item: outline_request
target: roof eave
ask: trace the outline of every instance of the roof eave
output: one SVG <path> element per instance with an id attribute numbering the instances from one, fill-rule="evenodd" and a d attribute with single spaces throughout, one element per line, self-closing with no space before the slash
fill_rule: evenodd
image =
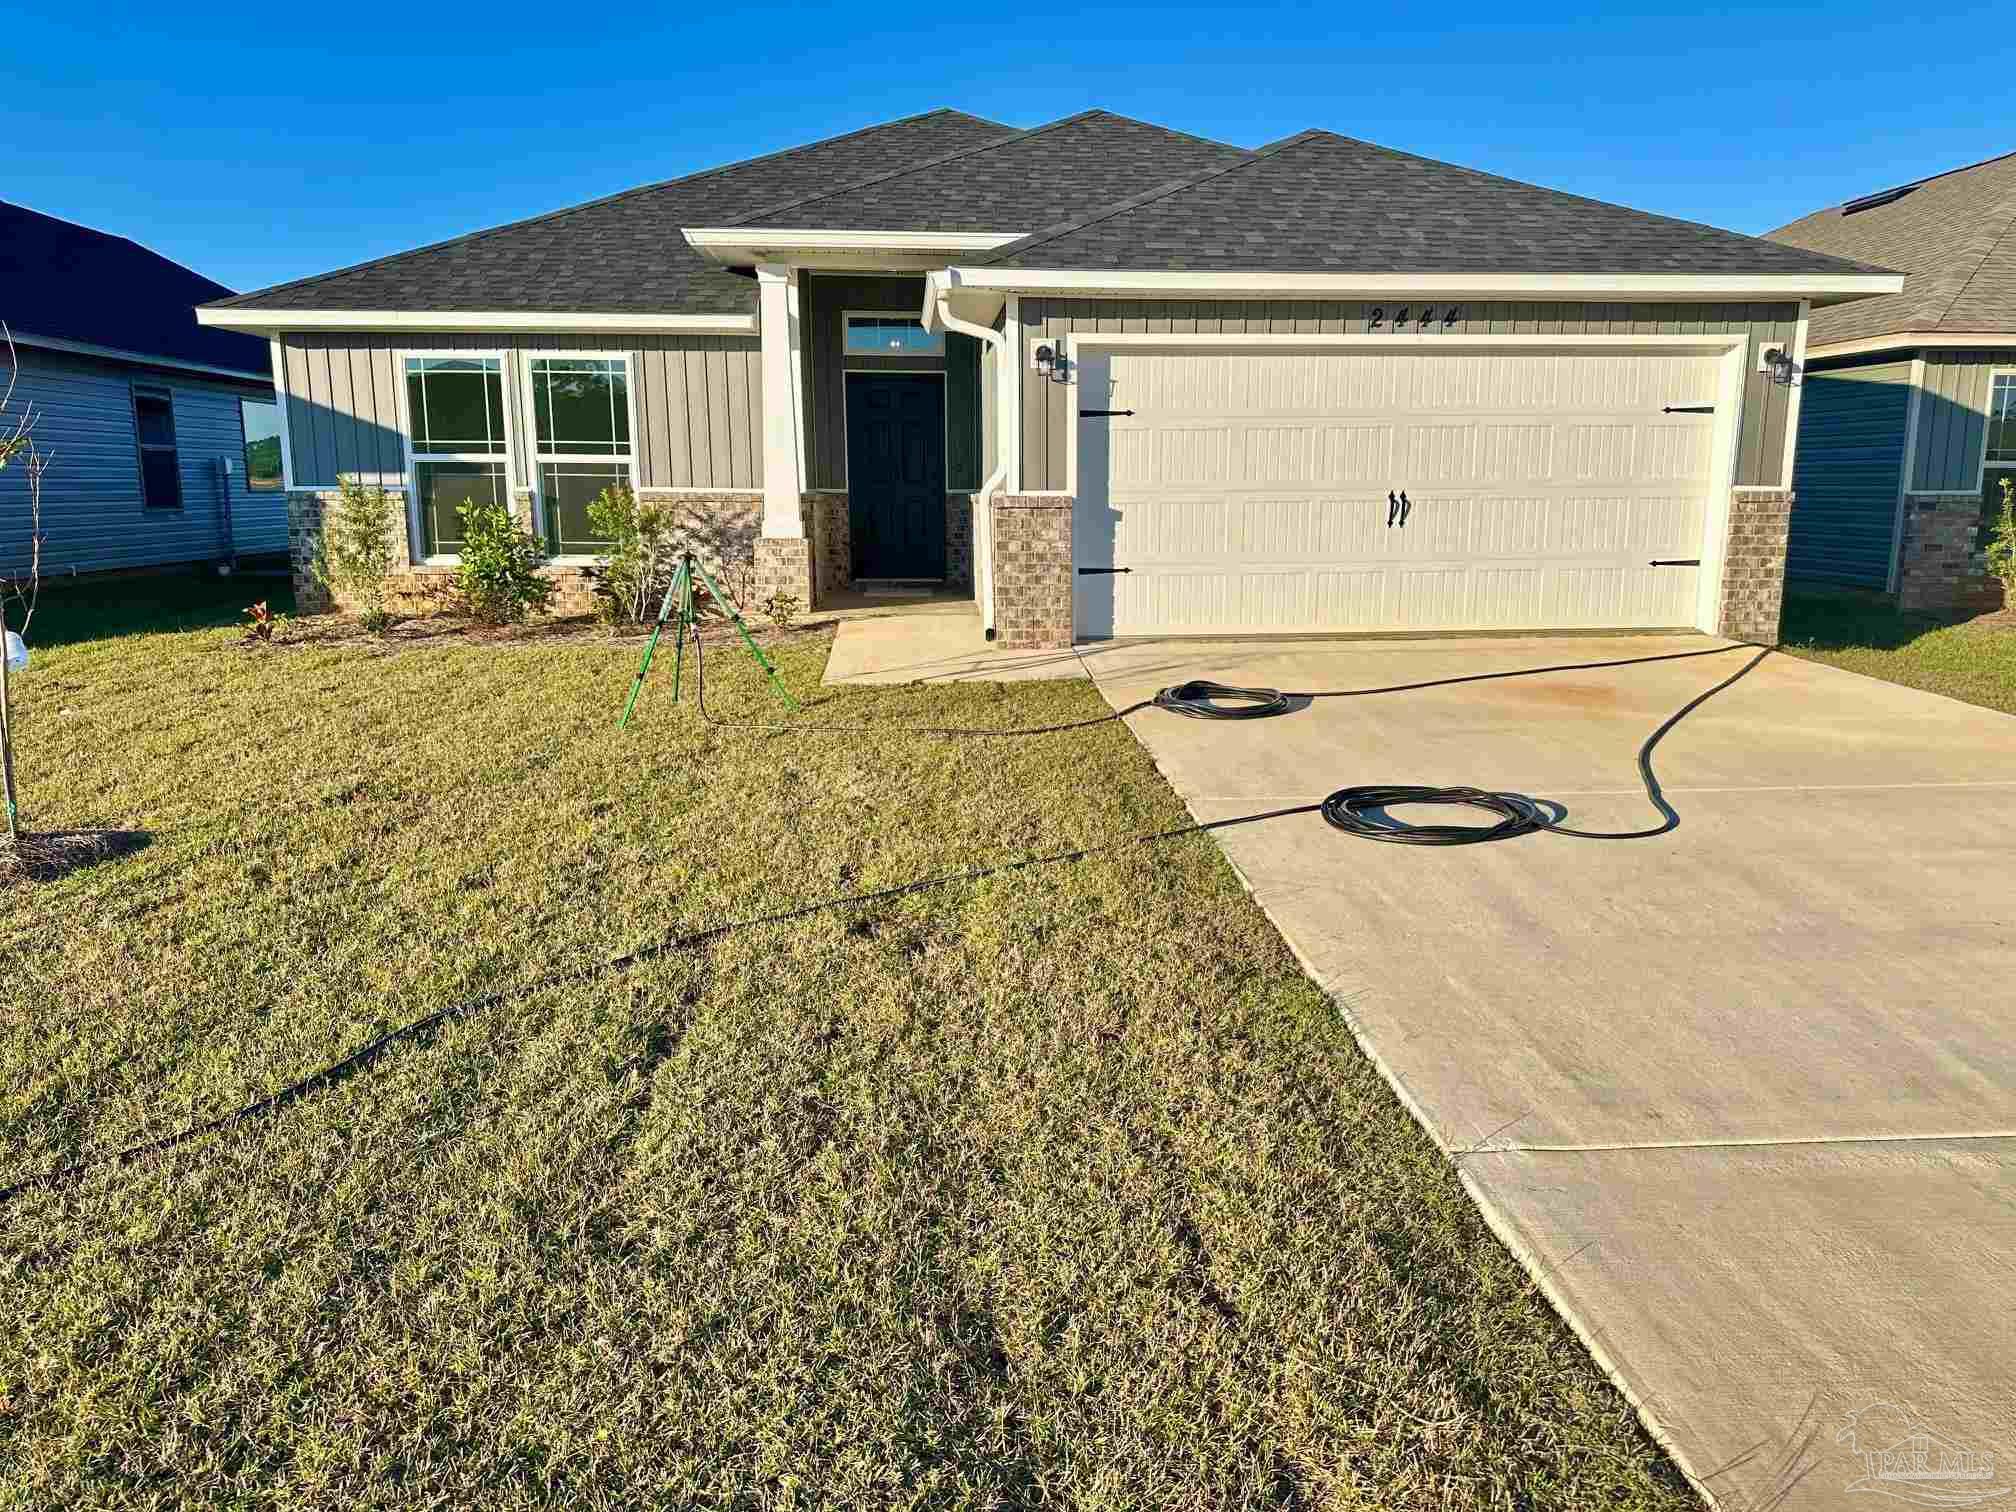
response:
<path id="1" fill-rule="evenodd" d="M 1902 274 L 1857 272 L 1776 274 L 1530 273 L 1269 272 L 1262 270 L 1085 270 L 979 266 L 952 266 L 946 272 L 951 282 L 971 288 L 1033 293 L 1102 295 L 1197 296 L 1301 294 L 1375 298 L 1710 300 L 1809 301 L 1816 308 L 1860 298 L 1901 292 Z"/>
<path id="2" fill-rule="evenodd" d="M 756 315 L 601 311 L 466 311 L 444 310 L 248 308 L 198 305 L 195 314 L 200 325 L 268 337 L 283 331 L 330 330 L 383 331 L 460 331 L 483 330 L 590 332 L 620 334 L 750 335 L 757 331 Z"/>
<path id="3" fill-rule="evenodd" d="M 1024 232 L 938 232 L 734 226 L 681 228 L 685 240 L 703 257 L 721 267 L 746 267 L 764 263 L 786 264 L 801 267 L 926 271 L 942 268 L 950 256 L 995 250 L 1023 238 Z"/>

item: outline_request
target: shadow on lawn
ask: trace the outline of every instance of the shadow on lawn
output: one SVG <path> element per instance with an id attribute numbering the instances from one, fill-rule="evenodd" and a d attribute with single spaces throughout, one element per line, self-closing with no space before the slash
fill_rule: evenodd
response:
<path id="1" fill-rule="evenodd" d="M 1928 634 L 1976 619 L 1976 615 L 1936 616 L 1901 612 L 1887 596 L 1846 590 L 1830 593 L 1787 593 L 1780 638 L 1784 645 L 1826 651 L 1868 649 L 1888 651 L 1902 649 Z M 2000 616 L 1980 616 L 1989 620 Z"/>
<path id="2" fill-rule="evenodd" d="M 41 650 L 125 636 L 168 633 L 244 625 L 246 608 L 265 599 L 277 613 L 292 614 L 294 607 L 291 585 L 285 577 L 244 574 L 223 578 L 207 573 L 187 572 L 135 574 L 70 583 L 60 579 L 45 579 L 29 637 L 32 649 Z"/>
<path id="3" fill-rule="evenodd" d="M 54 882 L 90 866 L 131 855 L 151 845 L 153 837 L 148 831 L 84 829 L 63 831 L 23 832 L 12 847 L 0 838 L 0 877 L 12 873 L 34 883 Z"/>

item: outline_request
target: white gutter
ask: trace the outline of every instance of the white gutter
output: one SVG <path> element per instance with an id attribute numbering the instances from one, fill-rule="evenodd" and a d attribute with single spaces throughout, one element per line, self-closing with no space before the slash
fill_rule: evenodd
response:
<path id="1" fill-rule="evenodd" d="M 923 323 L 928 331 L 936 324 L 984 342 L 993 349 L 997 360 L 996 425 L 997 462 L 975 496 L 973 532 L 975 590 L 980 609 L 985 637 L 991 641 L 995 632 L 995 610 L 991 520 L 992 499 L 1006 480 L 1010 445 L 1020 442 L 1009 435 L 1009 383 L 1016 378 L 1005 333 L 955 317 L 948 306 L 952 285 L 935 272 L 926 277 Z"/>
<path id="2" fill-rule="evenodd" d="M 598 312 L 266 309 L 200 306 L 194 311 L 199 325 L 265 335 L 286 331 L 353 330 L 417 331 L 469 331 L 474 330 L 745 335 L 758 331 L 755 315 Z"/>
<path id="3" fill-rule="evenodd" d="M 1031 293 L 1167 296 L 1175 295 L 1277 297 L 1301 294 L 1394 299 L 1581 299 L 1604 297 L 1620 300 L 1811 300 L 1816 307 L 1862 296 L 1901 293 L 1905 275 L 1889 273 L 1718 275 L 1598 273 L 1318 273 L 1188 270 L 1165 271 L 1079 270 L 955 266 L 944 270 L 949 282 L 965 289 Z"/>

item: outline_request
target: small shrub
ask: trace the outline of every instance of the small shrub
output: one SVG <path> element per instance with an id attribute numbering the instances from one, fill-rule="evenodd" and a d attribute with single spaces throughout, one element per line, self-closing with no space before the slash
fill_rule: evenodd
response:
<path id="1" fill-rule="evenodd" d="M 2001 581 L 2011 605 L 2016 607 L 2016 478 L 2005 476 L 2000 479 L 2001 503 L 1999 513 L 1989 528 L 1985 554 L 1989 571 Z"/>
<path id="2" fill-rule="evenodd" d="M 804 607 L 801 599 L 795 595 L 787 593 L 776 593 L 765 601 L 762 607 L 766 615 L 779 629 L 788 630 L 799 616 Z"/>
<path id="3" fill-rule="evenodd" d="M 244 613 L 248 618 L 243 637 L 246 642 L 268 643 L 283 639 L 289 620 L 286 615 L 275 613 L 265 599 L 245 609 Z"/>
<path id="4" fill-rule="evenodd" d="M 539 572 L 548 557 L 538 538 L 515 519 L 505 503 L 467 500 L 456 510 L 463 523 L 463 541 L 455 580 L 458 598 L 468 614 L 484 623 L 500 625 L 521 623 L 534 614 L 546 612 L 554 585 Z"/>
<path id="5" fill-rule="evenodd" d="M 361 486 L 355 479 L 341 479 L 338 501 L 326 512 L 320 539 L 310 567 L 311 577 L 334 598 L 347 599 L 355 605 L 365 628 L 375 633 L 393 622 L 388 605 L 390 575 L 396 562 L 398 530 L 404 526 L 398 508 L 382 488 Z"/>
<path id="6" fill-rule="evenodd" d="M 650 618 L 675 566 L 677 553 L 676 524 L 670 509 L 660 504 L 641 503 L 626 485 L 604 489 L 588 507 L 588 518 L 598 534 L 612 543 L 601 559 L 596 588 L 601 614 L 614 625 L 636 624 Z"/>

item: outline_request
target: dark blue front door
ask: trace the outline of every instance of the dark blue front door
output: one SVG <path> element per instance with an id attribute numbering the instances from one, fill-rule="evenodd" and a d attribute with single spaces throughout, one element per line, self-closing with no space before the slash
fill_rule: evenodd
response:
<path id="1" fill-rule="evenodd" d="M 856 578 L 943 578 L 945 574 L 945 527 L 944 380 L 936 375 L 853 373 L 846 377 L 847 436 L 852 568 Z"/>

